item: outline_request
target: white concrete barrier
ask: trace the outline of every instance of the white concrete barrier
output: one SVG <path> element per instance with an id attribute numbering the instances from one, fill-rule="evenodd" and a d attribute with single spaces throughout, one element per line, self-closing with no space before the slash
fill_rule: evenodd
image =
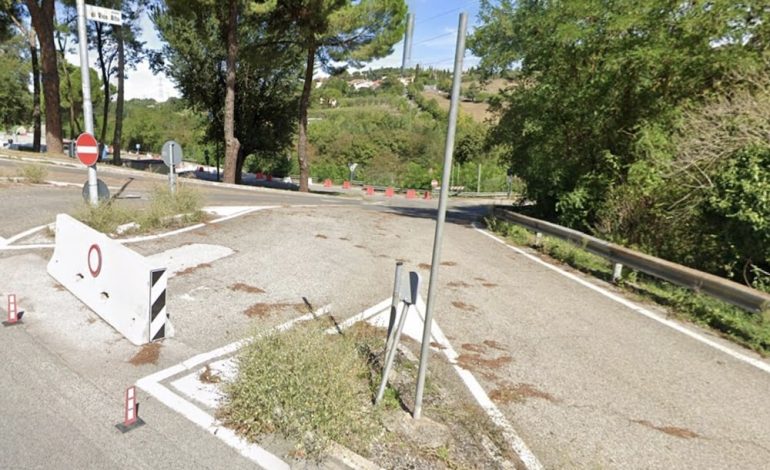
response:
<path id="1" fill-rule="evenodd" d="M 166 289 L 168 277 L 165 267 L 154 265 L 151 261 L 116 241 L 65 214 L 58 214 L 56 222 L 56 242 L 54 252 L 47 268 L 49 274 L 109 324 L 134 344 L 141 345 L 173 335 L 173 328 L 169 320 L 166 305 Z"/>

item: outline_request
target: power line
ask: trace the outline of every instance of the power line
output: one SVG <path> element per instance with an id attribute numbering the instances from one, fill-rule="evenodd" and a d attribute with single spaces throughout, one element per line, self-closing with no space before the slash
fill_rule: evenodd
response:
<path id="1" fill-rule="evenodd" d="M 444 33 L 424 40 L 413 44 L 414 45 L 418 45 L 422 44 L 441 38 L 452 35 L 456 35 L 457 34 L 455 31 L 451 31 L 453 32 Z"/>

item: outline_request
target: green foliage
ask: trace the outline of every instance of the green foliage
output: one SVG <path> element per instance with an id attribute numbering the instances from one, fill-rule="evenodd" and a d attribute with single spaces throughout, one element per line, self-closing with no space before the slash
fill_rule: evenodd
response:
<path id="1" fill-rule="evenodd" d="M 714 176 L 713 186 L 706 203 L 705 214 L 719 239 L 725 242 L 744 258 L 761 262 L 770 262 L 770 146 L 746 148 L 740 151 L 722 165 L 719 173 Z"/>
<path id="2" fill-rule="evenodd" d="M 406 184 L 410 187 L 428 188 L 431 179 L 430 170 L 434 170 L 433 174 L 437 176 L 442 154 L 443 130 L 430 116 L 410 108 L 404 98 L 378 92 L 370 97 L 342 99 L 338 109 L 330 109 L 317 113 L 319 119 L 311 121 L 309 127 L 309 140 L 314 151 L 312 162 L 312 176 L 317 179 L 329 178 L 338 181 L 349 178 L 348 163 L 359 163 L 356 178 L 372 184 L 395 185 Z"/>
<path id="3" fill-rule="evenodd" d="M 92 206 L 84 203 L 72 216 L 94 229 L 103 233 L 115 233 L 118 226 L 132 222 L 136 222 L 138 217 L 138 213 L 135 209 L 130 209 L 120 204 L 113 203 L 113 201 L 100 202 L 97 206 Z"/>
<path id="4" fill-rule="evenodd" d="M 204 218 L 201 209 L 201 197 L 198 191 L 184 184 L 178 184 L 175 193 L 171 193 L 170 189 L 165 186 L 156 186 L 151 193 L 149 207 L 141 212 L 137 221 L 142 230 L 149 230 L 182 226 L 199 222 Z"/>
<path id="5" fill-rule="evenodd" d="M 249 345 L 239 357 L 239 375 L 226 389 L 227 400 L 221 412 L 224 421 L 250 440 L 256 440 L 260 435 L 277 432 L 301 444 L 303 449 L 309 456 L 317 458 L 330 442 L 334 441 L 356 449 L 364 449 L 378 430 L 376 413 L 371 409 L 371 394 L 367 381 L 370 372 L 365 358 L 359 354 L 355 340 L 351 335 L 329 335 L 316 324 L 303 324 L 287 332 L 274 332 L 260 338 Z"/>
<path id="6" fill-rule="evenodd" d="M 769 12 L 762 0 L 744 2 L 739 6 L 730 1 L 676 3 L 659 0 L 644 2 L 625 0 L 610 3 L 588 0 L 565 2 L 523 2 L 483 0 L 480 12 L 482 23 L 470 41 L 470 47 L 482 60 L 481 67 L 490 73 L 521 66 L 520 85 L 503 94 L 498 104 L 503 115 L 491 138 L 510 147 L 509 157 L 515 172 L 527 182 L 528 196 L 537 202 L 541 215 L 556 217 L 578 227 L 590 227 L 595 221 L 597 212 L 615 184 L 623 182 L 630 167 L 644 157 L 634 152 L 640 125 L 656 121 L 667 127 L 673 108 L 720 87 L 731 70 L 757 68 L 762 52 L 767 49 Z"/>
<path id="7" fill-rule="evenodd" d="M 15 125 L 31 122 L 32 95 L 28 86 L 29 81 L 30 65 L 25 59 L 24 42 L 21 37 L 13 36 L 9 40 L 0 43 L 0 125 L 8 129 Z"/>
<path id="8" fill-rule="evenodd" d="M 75 212 L 74 217 L 94 229 L 104 233 L 116 233 L 118 226 L 133 222 L 138 224 L 138 228 L 132 229 L 134 233 L 150 232 L 154 230 L 179 227 L 200 222 L 204 217 L 201 207 L 201 198 L 199 193 L 194 189 L 180 183 L 175 194 L 171 193 L 167 187 L 155 187 L 151 193 L 149 206 L 141 209 L 127 207 L 119 202 L 112 200 L 101 202 L 95 207 L 85 203 Z"/>
<path id="9" fill-rule="evenodd" d="M 204 163 L 204 153 L 206 149 L 212 150 L 213 146 L 205 144 L 205 119 L 202 113 L 191 110 L 183 100 L 173 98 L 163 102 L 157 102 L 153 100 L 130 100 L 125 103 L 124 116 L 124 123 L 122 135 L 122 147 L 129 152 L 134 152 L 138 143 L 142 153 L 150 152 L 160 154 L 163 143 L 169 140 L 174 140 L 182 146 L 185 160 Z"/>
<path id="10" fill-rule="evenodd" d="M 37 184 L 45 183 L 48 172 L 46 168 L 41 165 L 36 164 L 32 165 L 24 165 L 21 167 L 19 172 L 20 176 L 24 177 L 26 182 Z"/>
<path id="11" fill-rule="evenodd" d="M 235 134 L 241 145 L 238 162 L 239 170 L 248 155 L 255 154 L 265 158 L 282 158 L 292 143 L 296 122 L 296 96 L 298 89 L 297 77 L 301 69 L 301 51 L 287 39 L 288 30 L 275 36 L 269 30 L 265 15 L 271 13 L 270 4 L 252 1 L 240 6 L 238 36 L 240 52 L 236 77 Z M 184 98 L 204 120 L 206 132 L 201 138 L 214 145 L 224 146 L 224 103 L 226 91 L 225 80 L 227 2 L 197 1 L 192 3 L 187 1 L 167 1 L 165 9 L 156 11 L 152 17 L 165 44 L 162 53 L 153 57 L 154 68 L 163 70 L 177 83 Z"/>

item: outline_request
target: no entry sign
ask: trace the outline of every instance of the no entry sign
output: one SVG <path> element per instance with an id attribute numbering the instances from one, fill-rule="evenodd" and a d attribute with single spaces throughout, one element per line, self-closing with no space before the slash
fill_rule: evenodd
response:
<path id="1" fill-rule="evenodd" d="M 93 135 L 87 133 L 83 133 L 76 139 L 76 152 L 79 159 L 85 166 L 92 166 L 98 161 L 98 147 L 97 142 Z"/>

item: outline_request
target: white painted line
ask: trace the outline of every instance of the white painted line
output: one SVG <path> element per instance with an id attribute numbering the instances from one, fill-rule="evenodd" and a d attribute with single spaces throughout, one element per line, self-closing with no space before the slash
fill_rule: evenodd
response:
<path id="1" fill-rule="evenodd" d="M 538 459 L 515 430 L 504 415 L 495 405 L 472 373 L 460 366 L 457 362 L 459 356 L 435 320 L 432 323 L 431 333 L 432 339 L 443 348 L 442 352 L 453 367 L 479 405 L 496 425 L 500 427 L 507 442 L 528 470 L 540 470 L 544 468 Z M 347 328 L 357 321 L 366 321 L 376 326 L 387 327 L 390 311 L 391 301 L 389 297 L 375 306 L 354 316 L 339 326 L 343 328 Z M 416 308 L 410 305 L 403 333 L 418 342 L 422 342 L 422 332 L 425 322 L 423 312 L 427 310 L 423 299 L 419 296 Z M 414 318 L 409 312 L 416 312 L 420 320 Z M 335 332 L 334 327 L 326 332 Z"/>
<path id="2" fill-rule="evenodd" d="M 0 246 L 0 251 L 17 251 L 29 249 L 51 249 L 55 248 L 55 244 L 31 244 L 29 245 L 3 246 Z"/>
<path id="3" fill-rule="evenodd" d="M 35 233 L 47 227 L 48 224 L 44 225 L 38 226 L 25 231 L 13 236 L 6 240 L 6 244 L 12 244 L 17 241 L 25 237 Z"/>
<path id="4" fill-rule="evenodd" d="M 258 445 L 250 443 L 236 434 L 228 428 L 220 425 L 215 418 L 160 384 L 147 381 L 144 378 L 138 381 L 136 385 L 170 408 L 205 430 L 236 450 L 242 455 L 267 470 L 278 469 L 290 470 L 290 466 L 279 458 Z"/>
<path id="5" fill-rule="evenodd" d="M 239 436 L 229 428 L 220 425 L 215 418 L 164 386 L 160 382 L 181 373 L 188 372 L 213 359 L 233 353 L 257 338 L 251 338 L 234 342 L 209 352 L 200 354 L 180 363 L 140 379 L 136 382 L 137 386 L 173 410 L 235 449 L 242 455 L 258 465 L 268 470 L 277 469 L 289 469 L 290 466 L 277 457 L 258 445 L 250 443 Z M 289 329 L 299 322 L 306 321 L 331 312 L 331 306 L 327 305 L 311 313 L 295 318 L 268 331 L 284 331 Z"/>
<path id="6" fill-rule="evenodd" d="M 252 213 L 257 211 L 275 208 L 276 206 L 262 206 L 260 207 L 253 207 L 234 214 L 223 217 L 210 221 L 212 224 L 221 222 Z"/>
<path id="7" fill-rule="evenodd" d="M 462 368 L 457 362 L 459 356 L 437 323 L 433 321 L 431 333 L 437 343 L 444 347 L 443 352 L 446 358 L 450 362 L 477 402 L 487 413 L 495 424 L 502 429 L 504 437 L 527 469 L 532 470 L 540 470 L 544 468 L 538 459 L 518 434 L 502 412 L 495 405 L 472 373 L 466 369 Z M 417 312 L 424 324 L 425 320 L 421 312 L 426 312 L 426 306 L 421 296 L 418 300 Z"/>
<path id="8" fill-rule="evenodd" d="M 531 260 L 544 266 L 636 312 L 723 353 L 733 358 L 770 374 L 770 364 L 736 351 L 687 328 L 680 324 L 663 317 L 607 290 L 546 262 L 537 257 L 530 254 L 523 250 L 508 244 L 503 240 L 480 228 L 474 223 L 474 229 L 480 233 L 500 243 Z"/>
<path id="9" fill-rule="evenodd" d="M 77 146 L 77 151 L 76 153 L 80 155 L 96 155 L 97 151 L 97 147 L 95 146 L 84 146 L 80 145 L 82 146 Z"/>
<path id="10" fill-rule="evenodd" d="M 120 243 L 127 244 L 158 239 L 176 235 L 198 229 L 203 227 L 207 224 L 203 223 L 195 225 L 164 233 L 152 235 L 136 237 L 128 239 L 120 240 L 121 239 L 115 240 Z"/>

